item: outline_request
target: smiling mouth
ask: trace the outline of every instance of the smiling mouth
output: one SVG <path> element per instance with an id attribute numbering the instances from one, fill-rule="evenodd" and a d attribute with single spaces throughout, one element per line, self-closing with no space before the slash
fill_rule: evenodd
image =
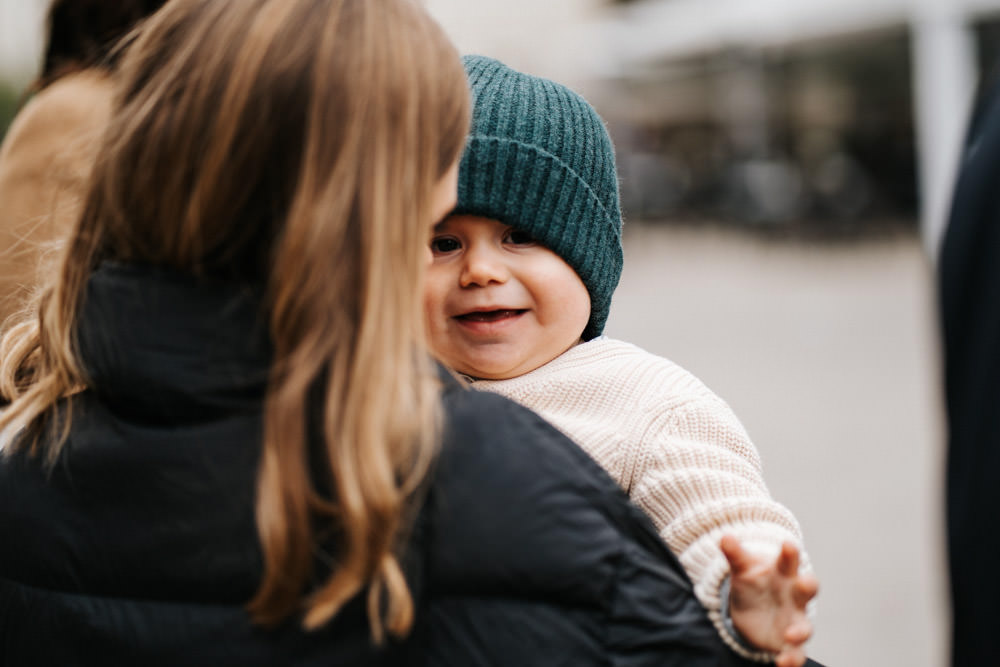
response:
<path id="1" fill-rule="evenodd" d="M 456 316 L 455 319 L 470 322 L 495 322 L 517 316 L 527 311 L 523 309 L 496 309 L 498 310 L 472 312 Z"/>

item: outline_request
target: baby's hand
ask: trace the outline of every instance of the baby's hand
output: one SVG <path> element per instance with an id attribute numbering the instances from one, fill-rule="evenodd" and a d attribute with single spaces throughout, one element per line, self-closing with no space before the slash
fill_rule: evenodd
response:
<path id="1" fill-rule="evenodd" d="M 818 593 L 818 582 L 814 576 L 799 574 L 799 549 L 786 541 L 775 561 L 746 551 L 735 537 L 728 535 L 722 538 L 720 546 L 731 567 L 730 584 L 730 600 L 721 602 L 729 605 L 731 619 L 735 627 L 744 638 L 759 649 L 777 653 L 776 667 L 801 667 L 806 659 L 804 644 L 812 635 L 812 626 L 805 612 L 806 604 Z"/>

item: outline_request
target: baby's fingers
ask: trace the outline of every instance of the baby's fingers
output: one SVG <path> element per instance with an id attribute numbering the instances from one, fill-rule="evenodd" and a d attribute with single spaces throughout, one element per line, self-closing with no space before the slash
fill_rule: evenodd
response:
<path id="1" fill-rule="evenodd" d="M 775 660 L 776 667 L 801 667 L 805 664 L 806 658 L 804 650 L 800 647 L 794 647 L 782 651 Z"/>
<path id="2" fill-rule="evenodd" d="M 743 549 L 738 539 L 731 535 L 726 535 L 721 538 L 720 547 L 724 555 L 728 561 L 731 569 L 734 574 L 740 573 L 750 568 L 754 564 L 747 554 Z"/>
<path id="3" fill-rule="evenodd" d="M 818 581 L 815 576 L 809 574 L 799 576 L 792 590 L 793 600 L 796 606 L 803 607 L 813 598 L 817 595 L 819 587 Z"/>
<path id="4" fill-rule="evenodd" d="M 792 647 L 797 647 L 802 645 L 809 640 L 812 634 L 812 624 L 807 620 L 803 620 L 789 626 L 784 633 L 784 639 L 787 644 Z"/>
<path id="5" fill-rule="evenodd" d="M 785 542 L 782 546 L 777 562 L 777 571 L 783 576 L 791 577 L 797 574 L 799 566 L 799 551 L 797 547 L 789 542 Z"/>

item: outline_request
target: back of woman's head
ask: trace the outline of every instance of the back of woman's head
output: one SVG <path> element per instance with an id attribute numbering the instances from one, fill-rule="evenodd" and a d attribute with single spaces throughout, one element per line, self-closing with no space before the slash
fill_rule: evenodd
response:
<path id="1" fill-rule="evenodd" d="M 0 428 L 22 426 L 35 437 L 14 447 L 57 457 L 61 440 L 39 437 L 59 398 L 88 384 L 76 354 L 75 327 L 86 280 L 99 263 L 110 260 L 156 266 L 194 275 L 256 284 L 264 289 L 275 354 L 266 408 L 257 516 L 267 569 L 251 610 L 260 622 L 276 622 L 304 608 L 307 627 L 323 623 L 366 586 L 373 631 L 405 632 L 412 620 L 412 603 L 395 554 L 408 520 L 410 497 L 426 474 L 436 440 L 437 392 L 433 370 L 422 349 L 421 289 L 434 186 L 460 155 L 468 125 L 468 86 L 456 51 L 415 0 L 172 0 L 143 27 L 121 60 L 118 97 L 82 217 L 68 245 L 60 279 L 43 293 L 39 322 L 12 331 L 5 343 L 0 391 L 17 400 L 0 419 Z M 317 546 L 314 531 L 325 522 L 340 536 L 331 576 L 309 591 Z M 311 423 L 322 423 L 323 456 L 309 451 L 307 432 Z M 322 470 L 310 469 L 309 459 L 327 461 Z"/>
<path id="2" fill-rule="evenodd" d="M 119 53 L 115 48 L 116 44 L 141 21 L 159 9 L 167 0 L 52 0 L 48 10 L 46 32 L 46 42 L 41 73 L 34 85 L 35 90 L 42 88 L 65 74 L 94 67 L 113 68 Z"/>

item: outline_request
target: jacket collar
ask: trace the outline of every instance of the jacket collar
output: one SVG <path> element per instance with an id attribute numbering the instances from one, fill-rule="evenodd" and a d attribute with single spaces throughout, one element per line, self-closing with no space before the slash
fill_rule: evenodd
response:
<path id="1" fill-rule="evenodd" d="M 208 419 L 222 411 L 258 409 L 266 388 L 271 350 L 259 291 L 232 283 L 204 280 L 151 267 L 104 263 L 93 274 L 88 283 L 77 329 L 81 357 L 92 387 L 113 410 L 140 421 L 179 423 Z"/>

